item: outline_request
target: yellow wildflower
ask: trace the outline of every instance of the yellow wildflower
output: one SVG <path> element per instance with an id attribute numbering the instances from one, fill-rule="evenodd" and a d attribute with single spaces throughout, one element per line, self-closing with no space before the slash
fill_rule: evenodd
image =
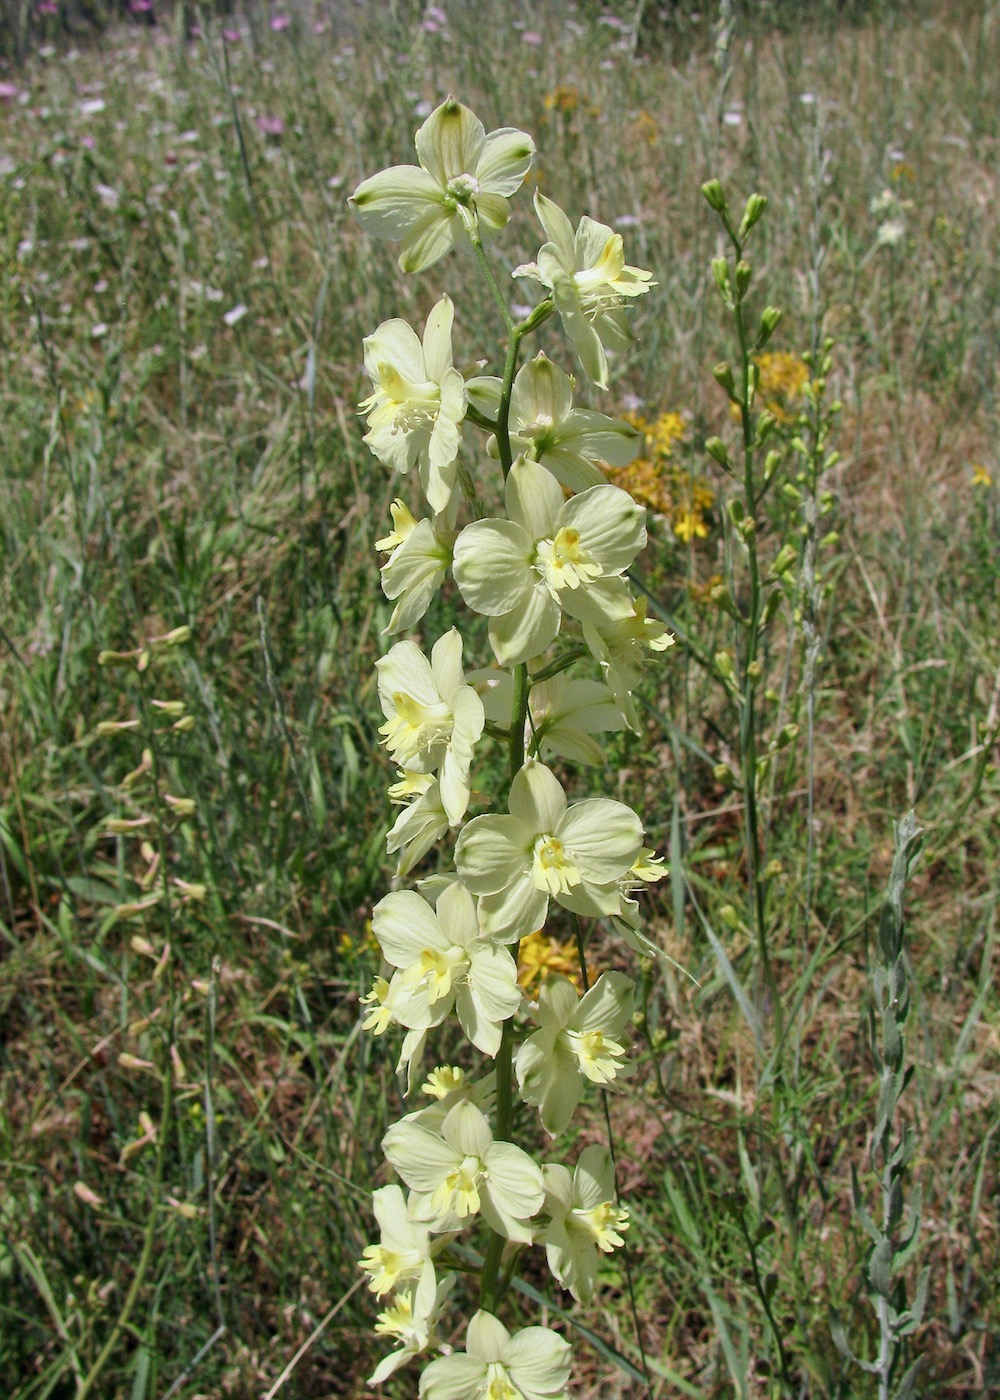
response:
<path id="1" fill-rule="evenodd" d="M 992 484 L 992 477 L 989 471 L 981 464 L 975 463 L 971 467 L 972 475 L 971 479 L 973 486 L 979 486 L 990 487 Z"/>
<path id="2" fill-rule="evenodd" d="M 778 351 L 764 353 L 754 359 L 759 372 L 758 397 L 766 409 L 773 413 L 778 422 L 788 425 L 794 423 L 797 415 L 795 406 L 809 380 L 809 370 L 803 359 L 791 353 Z"/>
<path id="3" fill-rule="evenodd" d="M 544 96 L 544 106 L 547 111 L 557 111 L 568 115 L 577 109 L 580 101 L 580 96 L 578 88 L 571 84 L 559 84 Z"/>
<path id="4" fill-rule="evenodd" d="M 570 945 L 561 944 L 556 940 L 547 936 L 542 930 L 537 930 L 521 941 L 518 952 L 518 981 L 524 991 L 528 991 L 534 982 L 550 971 L 563 974 L 578 984 L 578 968 L 575 949 Z"/>
<path id="5" fill-rule="evenodd" d="M 700 512 L 692 508 L 683 508 L 674 517 L 672 522 L 675 535 L 684 542 L 690 542 L 694 537 L 707 538 L 709 530 Z"/>

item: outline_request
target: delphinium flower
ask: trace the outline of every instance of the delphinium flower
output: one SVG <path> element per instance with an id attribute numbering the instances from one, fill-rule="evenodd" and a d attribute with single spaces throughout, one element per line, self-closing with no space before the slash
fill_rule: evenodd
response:
<path id="1" fill-rule="evenodd" d="M 369 1286 L 379 1299 L 402 1283 L 418 1281 L 430 1257 L 430 1232 L 426 1224 L 415 1221 L 410 1214 L 404 1194 L 398 1185 L 390 1185 L 373 1192 L 373 1208 L 381 1233 L 380 1244 L 365 1247 L 360 1266 L 369 1276 Z"/>
<path id="2" fill-rule="evenodd" d="M 530 1244 L 533 1235 L 528 1221 L 540 1210 L 544 1197 L 541 1168 L 524 1151 L 508 1142 L 495 1141 L 486 1117 L 468 1100 L 456 1104 L 446 1116 L 438 1133 L 406 1119 L 391 1126 L 382 1141 L 383 1152 L 405 1183 L 422 1196 L 419 1209 L 433 1230 L 458 1228 L 471 1217 L 481 1213 L 495 1232 L 510 1240 Z"/>
<path id="3" fill-rule="evenodd" d="M 415 891 L 396 891 L 385 896 L 374 908 L 372 924 L 386 960 L 397 969 L 389 988 L 394 1019 L 411 1029 L 425 1029 L 440 1024 L 454 1007 L 466 1036 L 485 1054 L 494 1056 L 501 1042 L 501 1025 L 520 1005 L 515 963 L 508 950 L 481 936 L 474 900 L 460 883 L 445 887 L 434 909 Z"/>
<path id="4" fill-rule="evenodd" d="M 536 150 L 531 136 L 515 128 L 502 128 L 487 134 L 478 117 L 451 96 L 429 115 L 414 137 L 419 166 L 396 165 L 361 182 L 350 200 L 364 227 L 376 236 L 402 241 L 399 264 L 404 273 L 425 270 L 451 249 L 466 227 L 463 215 L 475 217 L 478 224 L 494 230 L 504 227 L 510 216 L 508 198 L 520 188 Z"/>
<path id="5" fill-rule="evenodd" d="M 581 1099 L 585 1081 L 604 1086 L 629 1071 L 625 1048 L 618 1040 L 631 1014 L 634 983 L 621 973 L 605 972 L 581 999 L 569 979 L 551 974 L 541 986 L 536 1014 L 540 1029 L 522 1043 L 516 1055 L 516 1072 L 523 1101 L 538 1107 L 543 1127 L 554 1138 L 564 1133 Z"/>
<path id="6" fill-rule="evenodd" d="M 584 215 L 575 232 L 565 213 L 552 201 L 537 191 L 533 203 L 549 240 L 540 248 L 536 263 L 523 266 L 514 274 L 533 278 L 551 289 L 553 300 L 586 374 L 600 389 L 609 387 L 606 348 L 625 349 L 633 342 L 624 311 L 624 301 L 650 291 L 653 274 L 625 263 L 622 235 Z"/>
<path id="7" fill-rule="evenodd" d="M 593 736 L 599 733 L 621 730 L 624 726 L 624 720 L 612 693 L 606 685 L 594 680 L 571 678 L 561 671 L 547 680 L 534 683 L 530 690 L 527 727 L 531 755 L 541 757 L 552 753 L 579 763 L 602 764 L 606 761 L 606 751 Z M 467 680 L 481 695 L 487 720 L 500 725 L 510 716 L 513 698 L 513 681 L 509 673 L 492 668 L 468 673 Z"/>
<path id="8" fill-rule="evenodd" d="M 611 799 L 593 798 L 569 805 L 564 790 L 550 768 L 529 759 L 511 783 L 507 815 L 484 815 L 472 819 L 460 832 L 454 862 L 467 889 L 480 896 L 478 908 L 482 930 L 511 943 L 544 925 L 550 897 L 576 913 L 597 917 L 617 913 L 620 902 L 617 880 L 626 873 L 642 847 L 642 825 L 636 814 L 624 804 Z"/>
<path id="9" fill-rule="evenodd" d="M 674 638 L 661 621 L 648 617 L 645 599 L 641 598 L 635 601 L 626 617 L 603 623 L 584 622 L 584 637 L 592 654 L 601 666 L 604 676 L 628 726 L 634 733 L 642 732 L 632 693 L 641 675 L 645 648 L 658 653 L 674 645 Z"/>
<path id="10" fill-rule="evenodd" d="M 632 602 L 621 576 L 646 542 L 644 513 L 627 494 L 609 485 L 595 486 L 565 501 L 557 480 L 539 464 L 519 456 L 508 474 L 505 492 L 507 518 L 474 521 L 459 534 L 454 551 L 454 576 L 467 606 L 489 618 L 489 639 L 499 665 L 516 666 L 543 652 L 559 634 L 563 611 L 582 621 L 610 623 L 628 616 Z"/>
<path id="11" fill-rule="evenodd" d="M 402 500 L 397 498 L 389 507 L 394 527 L 390 533 L 376 541 L 375 548 L 389 555 L 379 569 L 384 596 L 397 604 L 383 632 L 391 635 L 412 627 L 423 617 L 434 595 L 444 580 L 451 562 L 454 533 L 454 507 L 430 519 L 416 519 Z"/>
<path id="12" fill-rule="evenodd" d="M 454 314 L 451 301 L 446 295 L 435 305 L 427 319 L 422 341 L 405 321 L 397 319 L 384 322 L 363 342 L 365 366 L 373 384 L 373 393 L 360 404 L 360 411 L 368 416 L 368 430 L 363 439 L 382 463 L 404 474 L 417 465 L 424 494 L 435 513 L 447 511 L 455 484 L 462 421 L 467 410 L 463 375 L 453 366 L 451 334 Z"/>
<path id="13" fill-rule="evenodd" d="M 379 698 L 387 721 L 379 728 L 387 748 L 406 773 L 438 773 L 441 803 L 451 825 L 459 823 L 467 808 L 470 794 L 469 773 L 476 743 L 482 733 L 485 719 L 482 701 L 474 689 L 465 683 L 462 667 L 462 638 L 454 627 L 434 644 L 429 662 L 414 641 L 399 642 L 376 663 Z"/>
<path id="14" fill-rule="evenodd" d="M 442 800 L 440 782 L 433 775 L 401 769 L 397 782 L 388 789 L 389 799 L 403 808 L 386 837 L 387 854 L 399 854 L 395 874 L 402 876 L 407 875 L 449 829 L 450 822 Z"/>
<path id="15" fill-rule="evenodd" d="M 511 393 L 509 417 L 511 450 L 540 463 L 567 489 L 576 493 L 606 482 L 598 462 L 621 468 L 634 459 L 642 437 L 629 423 L 593 410 L 573 408 L 573 379 L 541 352 L 517 372 Z M 481 376 L 467 381 L 468 398 L 484 415 L 495 416 L 499 407 L 503 382 L 497 378 Z M 498 450 L 495 435 L 488 440 L 487 449 L 494 456 Z"/>
<path id="16" fill-rule="evenodd" d="M 431 1362 L 420 1377 L 420 1400 L 564 1400 L 571 1366 L 571 1347 L 556 1333 L 544 1327 L 528 1327 L 512 1335 L 493 1314 L 480 1310 L 471 1318 L 467 1331 L 465 1352 L 456 1352 Z"/>
<path id="17" fill-rule="evenodd" d="M 628 1212 L 617 1204 L 615 1197 L 614 1166 L 609 1149 L 597 1144 L 584 1148 L 572 1173 L 562 1164 L 543 1165 L 546 1222 L 541 1232 L 549 1267 L 554 1276 L 578 1301 L 588 1302 L 594 1295 L 601 1254 L 610 1253 L 624 1244 L 623 1233 L 629 1226 Z"/>
<path id="18" fill-rule="evenodd" d="M 448 1275 L 437 1282 L 433 1268 L 426 1268 L 416 1283 L 405 1286 L 396 1293 L 390 1305 L 378 1315 L 374 1330 L 380 1336 L 394 1339 L 400 1345 L 380 1362 L 367 1382 L 371 1386 L 382 1384 L 401 1367 L 416 1357 L 438 1347 L 437 1326 L 442 1306 L 454 1283 L 454 1275 Z"/>

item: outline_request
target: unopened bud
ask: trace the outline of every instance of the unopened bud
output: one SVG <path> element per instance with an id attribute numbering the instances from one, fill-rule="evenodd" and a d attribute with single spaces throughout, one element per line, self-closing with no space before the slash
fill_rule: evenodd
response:
<path id="1" fill-rule="evenodd" d="M 164 794 L 164 800 L 169 807 L 179 816 L 184 817 L 193 815 L 196 811 L 197 804 L 194 799 L 188 798 L 178 797 L 168 794 Z"/>
<path id="2" fill-rule="evenodd" d="M 730 465 L 729 455 L 726 446 L 719 437 L 714 436 L 707 439 L 705 447 L 710 456 L 724 469 L 729 469 Z"/>
<path id="3" fill-rule="evenodd" d="M 785 500 L 792 504 L 798 504 L 802 502 L 803 498 L 803 494 L 794 483 L 787 481 L 781 485 L 781 493 Z"/>
<path id="4" fill-rule="evenodd" d="M 783 749 L 796 740 L 799 734 L 799 727 L 795 722 L 790 722 L 783 726 L 776 740 L 776 748 Z"/>
<path id="5" fill-rule="evenodd" d="M 720 921 L 728 928 L 733 931 L 738 931 L 742 928 L 743 924 L 738 912 L 732 904 L 726 904 L 721 907 L 718 912 Z"/>
<path id="6" fill-rule="evenodd" d="M 823 536 L 819 543 L 820 548 L 835 547 L 839 542 L 839 531 L 833 530 Z"/>
<path id="7" fill-rule="evenodd" d="M 760 327 L 758 337 L 758 343 L 762 346 L 770 339 L 782 317 L 781 309 L 768 305 L 761 314 Z"/>
<path id="8" fill-rule="evenodd" d="M 752 193 L 747 200 L 737 236 L 740 241 L 746 238 L 753 227 L 761 218 L 767 207 L 767 198 L 757 193 Z"/>
<path id="9" fill-rule="evenodd" d="M 711 267 L 714 280 L 719 291 L 729 305 L 732 300 L 732 290 L 728 260 L 723 255 L 712 260 Z"/>
<path id="10" fill-rule="evenodd" d="M 733 658 L 730 652 L 723 650 L 716 653 L 714 657 L 714 661 L 717 672 L 727 681 L 732 679 L 734 675 L 734 665 Z"/>
<path id="11" fill-rule="evenodd" d="M 207 897 L 207 886 L 201 883 L 191 883 L 175 877 L 173 884 L 184 896 L 187 901 L 199 903 L 204 901 Z"/>
<path id="12" fill-rule="evenodd" d="M 170 701 L 154 700 L 151 703 L 153 707 L 158 709 L 168 716 L 175 718 L 182 716 L 185 712 L 186 708 L 185 702 L 180 700 Z"/>
<path id="13" fill-rule="evenodd" d="M 732 367 L 726 362 L 720 362 L 714 366 L 712 372 L 713 376 L 734 403 L 738 401 Z"/>
<path id="14" fill-rule="evenodd" d="M 153 945 L 146 937 L 139 935 L 134 935 L 130 941 L 130 945 L 134 952 L 156 959 L 157 954 Z"/>
<path id="15" fill-rule="evenodd" d="M 128 664 L 135 662 L 137 654 L 135 650 L 124 652 L 109 650 L 102 650 L 97 657 L 99 667 Z"/>
<path id="16" fill-rule="evenodd" d="M 136 730 L 140 725 L 139 718 L 126 721 L 102 721 L 97 724 L 96 731 L 98 736 L 105 737 L 121 731 Z"/>
<path id="17" fill-rule="evenodd" d="M 721 763 L 714 766 L 712 770 L 713 776 L 718 783 L 730 786 L 735 785 L 735 776 L 732 769 L 728 763 Z"/>
<path id="18" fill-rule="evenodd" d="M 195 728 L 196 722 L 195 717 L 191 715 L 185 715 L 171 726 L 172 730 L 181 733 L 188 732 Z"/>
<path id="19" fill-rule="evenodd" d="M 763 409 L 758 418 L 756 428 L 756 446 L 762 445 L 775 428 L 777 420 L 772 411 L 768 409 Z"/>
<path id="20" fill-rule="evenodd" d="M 135 819 L 113 818 L 108 818 L 105 823 L 105 829 L 109 834 L 123 835 L 152 824 L 153 819 L 151 816 L 146 815 Z"/>
<path id="21" fill-rule="evenodd" d="M 754 683 L 758 682 L 763 676 L 763 664 L 758 660 L 753 660 L 747 667 L 747 676 L 750 681 Z"/>
<path id="22" fill-rule="evenodd" d="M 745 295 L 749 287 L 752 276 L 752 272 L 751 265 L 745 259 L 741 259 L 736 265 L 735 274 L 735 283 L 738 296 L 742 299 Z"/>
<path id="23" fill-rule="evenodd" d="M 104 1205 L 104 1199 L 95 1192 L 82 1181 L 77 1181 L 73 1187 L 73 1193 L 80 1201 L 93 1209 L 98 1209 Z"/>
<path id="24" fill-rule="evenodd" d="M 774 450 L 770 450 L 766 456 L 764 468 L 764 481 L 769 483 L 781 462 L 781 454 Z"/>
<path id="25" fill-rule="evenodd" d="M 781 577 L 795 563 L 798 557 L 798 552 L 795 547 L 788 543 L 782 546 L 771 567 L 772 576 Z"/>
<path id="26" fill-rule="evenodd" d="M 186 624 L 173 629 L 167 633 L 151 639 L 151 645 L 166 647 L 170 647 L 186 643 L 192 637 L 192 628 Z"/>
<path id="27" fill-rule="evenodd" d="M 140 1058 L 127 1052 L 120 1052 L 117 1058 L 117 1062 L 120 1067 L 129 1071 L 146 1071 L 155 1069 L 153 1062 L 146 1060 Z"/>
<path id="28" fill-rule="evenodd" d="M 727 203 L 722 186 L 718 179 L 712 179 L 702 185 L 702 193 L 712 209 L 721 214 L 727 211 Z"/>

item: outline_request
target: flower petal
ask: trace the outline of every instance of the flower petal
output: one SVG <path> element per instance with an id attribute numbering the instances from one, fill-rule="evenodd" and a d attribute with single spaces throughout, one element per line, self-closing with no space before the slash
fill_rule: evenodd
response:
<path id="1" fill-rule="evenodd" d="M 366 231 L 377 237 L 398 239 L 432 211 L 441 214 L 442 191 L 426 171 L 411 165 L 399 165 L 388 168 L 362 181 L 349 199 Z"/>
<path id="2" fill-rule="evenodd" d="M 544 586 L 540 583 L 532 587 L 520 606 L 502 615 L 491 617 L 488 631 L 491 646 L 499 666 L 512 667 L 528 661 L 545 651 L 558 634 L 561 623 L 561 613 L 559 605 Z"/>
<path id="3" fill-rule="evenodd" d="M 425 949 L 447 950 L 449 943 L 432 909 L 416 891 L 395 891 L 384 896 L 376 905 L 372 914 L 372 928 L 386 959 L 392 966 L 403 969 L 419 961 L 421 952 Z"/>
<path id="4" fill-rule="evenodd" d="M 512 780 L 508 802 L 509 811 L 521 821 L 534 835 L 551 834 L 557 829 L 567 810 L 567 799 L 564 789 L 552 771 L 543 764 L 529 759 L 522 767 Z"/>
<path id="5" fill-rule="evenodd" d="M 489 616 L 500 615 L 526 606 L 535 581 L 531 565 L 535 544 L 522 528 L 510 520 L 489 519 L 474 522 L 464 528 L 455 543 L 453 566 L 455 579 L 465 602 L 474 611 Z"/>
<path id="6" fill-rule="evenodd" d="M 416 133 L 415 144 L 419 162 L 442 190 L 459 174 L 474 174 L 486 141 L 485 130 L 482 123 L 471 110 L 450 96 L 433 111 Z"/>
<path id="7" fill-rule="evenodd" d="M 552 537 L 557 529 L 556 521 L 564 505 L 563 493 L 556 479 L 538 463 L 521 455 L 513 464 L 508 474 L 505 490 L 505 503 L 509 519 L 519 525 L 533 541 Z"/>
<path id="8" fill-rule="evenodd" d="M 487 135 L 474 172 L 482 191 L 509 197 L 519 189 L 525 178 L 535 151 L 535 143 L 527 133 L 514 128 L 500 128 Z"/>

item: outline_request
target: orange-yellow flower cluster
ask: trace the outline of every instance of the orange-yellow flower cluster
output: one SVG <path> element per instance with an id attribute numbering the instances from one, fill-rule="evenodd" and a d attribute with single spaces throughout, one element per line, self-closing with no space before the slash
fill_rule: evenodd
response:
<path id="1" fill-rule="evenodd" d="M 539 929 L 520 941 L 518 952 L 518 981 L 523 990 L 528 992 L 536 981 L 541 981 L 548 972 L 563 974 L 579 986 L 579 967 L 575 948 L 569 944 L 562 944 Z"/>
<path id="2" fill-rule="evenodd" d="M 714 493 L 706 481 L 694 477 L 673 459 L 675 444 L 682 440 L 687 429 L 680 414 L 668 412 L 651 421 L 636 414 L 624 415 L 645 437 L 645 454 L 627 466 L 610 473 L 612 480 L 652 512 L 668 519 L 677 538 L 685 542 L 708 536 L 709 530 L 705 515 L 714 503 Z"/>
<path id="3" fill-rule="evenodd" d="M 766 352 L 755 358 L 759 374 L 757 397 L 763 407 L 770 411 L 781 424 L 789 425 L 795 422 L 798 412 L 798 403 L 809 380 L 809 368 L 801 358 L 790 352 Z"/>

